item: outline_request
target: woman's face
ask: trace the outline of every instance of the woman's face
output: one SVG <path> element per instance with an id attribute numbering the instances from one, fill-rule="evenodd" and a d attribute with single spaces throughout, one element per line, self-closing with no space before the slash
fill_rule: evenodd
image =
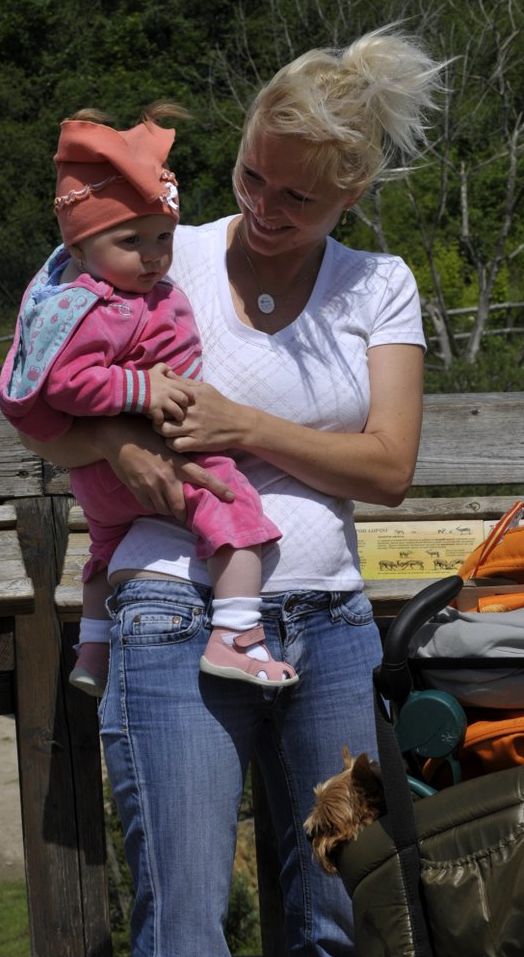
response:
<path id="1" fill-rule="evenodd" d="M 320 176 L 315 177 L 305 162 L 305 143 L 299 137 L 259 133 L 249 148 L 239 158 L 238 165 L 240 192 L 236 197 L 244 220 L 244 236 L 251 250 L 262 255 L 272 256 L 300 249 L 305 253 L 322 243 L 335 226 L 342 212 L 355 201 L 354 195 L 341 190 Z"/>

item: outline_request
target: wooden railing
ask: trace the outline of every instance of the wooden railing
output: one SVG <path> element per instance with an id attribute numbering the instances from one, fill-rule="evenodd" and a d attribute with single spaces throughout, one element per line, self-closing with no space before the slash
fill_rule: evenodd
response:
<path id="1" fill-rule="evenodd" d="M 16 722 L 32 957 L 108 957 L 112 954 L 107 881 L 99 740 L 95 701 L 69 687 L 66 677 L 71 667 L 81 600 L 80 574 L 88 544 L 82 516 L 70 496 L 67 473 L 47 465 L 22 447 L 13 429 L 0 418 L 0 662 L 0 713 L 15 713 Z M 357 504 L 357 520 L 365 522 L 496 519 L 520 496 L 524 496 L 524 393 L 444 395 L 426 397 L 423 433 L 414 486 L 423 497 L 410 498 L 397 510 Z M 278 860 L 263 790 L 255 768 L 254 780 L 261 919 L 264 957 L 285 956 L 278 885 Z M 408 578 L 367 582 L 366 587 L 379 618 L 391 618 L 403 602 L 427 583 Z M 444 486 L 491 486 L 489 494 L 446 497 Z M 517 487 L 508 495 L 507 486 Z"/>

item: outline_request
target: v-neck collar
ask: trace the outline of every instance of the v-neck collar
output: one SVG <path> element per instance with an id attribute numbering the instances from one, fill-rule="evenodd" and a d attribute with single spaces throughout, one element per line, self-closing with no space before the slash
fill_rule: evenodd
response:
<path id="1" fill-rule="evenodd" d="M 283 328 L 273 333 L 266 332 L 244 324 L 239 317 L 235 308 L 228 278 L 226 263 L 228 229 L 230 224 L 237 216 L 233 215 L 220 220 L 220 227 L 215 234 L 214 258 L 216 265 L 216 274 L 218 278 L 218 292 L 223 314 L 229 330 L 237 337 L 261 344 L 266 344 L 270 341 L 282 343 L 295 337 L 303 322 L 303 318 L 308 314 L 314 314 L 323 295 L 333 253 L 334 241 L 329 235 L 326 239 L 326 245 L 313 290 L 303 309 L 296 318 Z"/>

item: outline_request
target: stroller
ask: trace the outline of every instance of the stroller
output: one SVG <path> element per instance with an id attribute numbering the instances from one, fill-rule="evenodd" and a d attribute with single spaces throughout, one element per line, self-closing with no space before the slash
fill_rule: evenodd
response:
<path id="1" fill-rule="evenodd" d="M 436 659 L 409 657 L 414 637 L 424 625 L 458 598 L 465 581 L 456 574 L 427 587 L 405 605 L 385 636 L 383 661 L 374 674 L 375 716 L 386 813 L 339 850 L 336 865 L 353 903 L 358 957 L 521 957 L 524 953 L 524 764 L 463 780 L 459 755 L 469 726 L 466 711 L 457 698 L 440 688 L 426 688 L 424 672 L 439 673 Z M 444 763 L 449 777 L 442 790 L 427 781 L 427 767 L 430 762 Z M 449 671 L 482 667 L 482 657 L 443 662 Z M 520 661 L 514 657 L 505 662 L 491 658 L 486 665 L 511 668 Z M 520 704 L 524 709 L 524 681 Z M 524 650 L 524 630 L 520 642 Z"/>

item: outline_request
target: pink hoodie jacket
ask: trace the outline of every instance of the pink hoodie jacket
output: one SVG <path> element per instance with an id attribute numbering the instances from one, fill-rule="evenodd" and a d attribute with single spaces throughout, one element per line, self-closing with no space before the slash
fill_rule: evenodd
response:
<path id="1" fill-rule="evenodd" d="M 149 379 L 146 370 L 158 362 L 166 362 L 177 374 L 192 378 L 201 378 L 201 345 L 190 305 L 182 291 L 167 281 L 159 282 L 148 295 L 122 293 L 84 273 L 74 284 L 53 285 L 49 275 L 54 267 L 63 266 L 64 257 L 56 254 L 30 284 L 24 296 L 17 323 L 14 341 L 3 366 L 0 378 L 0 408 L 16 428 L 39 440 L 48 441 L 68 431 L 74 417 L 116 415 L 122 412 L 142 413 L 148 409 Z"/>

